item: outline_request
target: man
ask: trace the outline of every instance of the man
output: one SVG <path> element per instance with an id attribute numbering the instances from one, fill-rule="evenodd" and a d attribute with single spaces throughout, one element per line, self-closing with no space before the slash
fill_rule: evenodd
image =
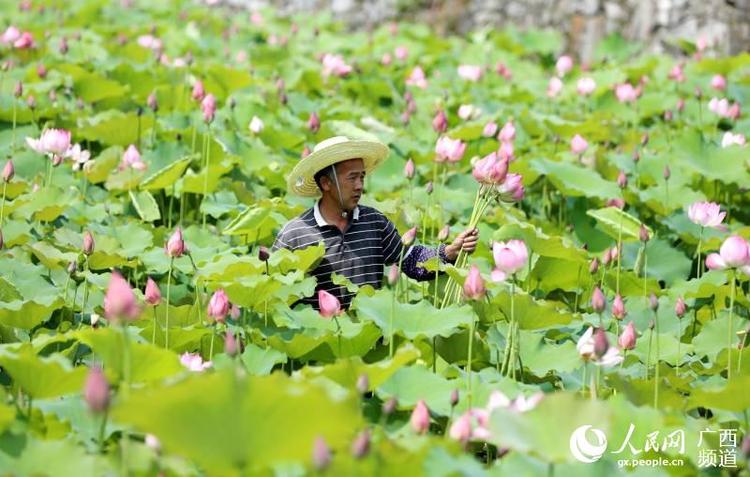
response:
<path id="1" fill-rule="evenodd" d="M 358 205 L 364 191 L 365 176 L 385 160 L 389 151 L 383 143 L 366 140 L 353 140 L 339 135 L 323 141 L 316 146 L 311 154 L 300 160 L 288 178 L 289 191 L 304 197 L 321 197 L 314 206 L 289 222 L 282 228 L 273 246 L 273 251 L 283 247 L 292 250 L 302 249 L 322 241 L 325 247 L 325 257 L 310 273 L 317 278 L 316 295 L 300 300 L 318 309 L 317 290 L 323 289 L 337 297 L 345 309 L 349 306 L 354 295 L 343 286 L 335 285 L 332 279 L 332 273 L 343 275 L 356 285 L 369 285 L 379 289 L 383 279 L 384 266 L 398 264 L 402 253 L 402 240 L 393 223 L 379 211 L 371 207 Z M 416 244 L 403 251 L 402 272 L 419 281 L 433 279 L 436 274 L 416 265 L 437 255 L 443 263 L 454 263 L 461 249 L 469 253 L 475 250 L 478 239 L 478 230 L 466 229 L 449 245 L 442 244 L 436 249 Z"/>

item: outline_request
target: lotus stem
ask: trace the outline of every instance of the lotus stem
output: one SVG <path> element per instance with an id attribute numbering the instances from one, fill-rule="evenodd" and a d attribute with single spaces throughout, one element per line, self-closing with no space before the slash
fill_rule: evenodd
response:
<path id="1" fill-rule="evenodd" d="M 171 282 L 173 266 L 174 261 L 174 257 L 170 257 L 170 263 L 168 272 L 167 293 L 165 308 L 165 349 L 169 349 L 169 314 L 170 302 Z"/>
<path id="2" fill-rule="evenodd" d="M 659 360 L 660 362 L 660 346 L 659 325 L 658 312 L 654 309 L 655 335 L 655 349 L 656 353 L 655 366 L 655 372 L 654 395 L 654 408 L 658 408 L 659 389 L 660 371 Z"/>
<path id="3" fill-rule="evenodd" d="M 730 303 L 729 312 L 727 353 L 728 351 L 727 362 L 727 382 L 731 381 L 731 360 L 733 325 L 733 312 L 735 300 L 736 289 L 736 282 L 735 269 L 732 269 L 730 273 L 731 277 L 731 284 Z M 740 353 L 740 359 L 741 357 L 741 351 Z"/>

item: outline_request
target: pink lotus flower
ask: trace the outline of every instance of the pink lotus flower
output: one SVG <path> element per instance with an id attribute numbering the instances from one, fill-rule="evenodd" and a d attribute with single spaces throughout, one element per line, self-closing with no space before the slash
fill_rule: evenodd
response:
<path id="1" fill-rule="evenodd" d="M 490 121 L 484 126 L 482 134 L 483 137 L 492 137 L 496 134 L 498 129 L 498 125 L 493 121 Z"/>
<path id="2" fill-rule="evenodd" d="M 573 65 L 573 61 L 571 57 L 567 55 L 562 55 L 564 56 L 559 57 L 556 63 L 556 69 L 558 76 L 563 77 L 572 69 Z"/>
<path id="3" fill-rule="evenodd" d="M 140 312 L 134 293 L 127 281 L 117 271 L 113 271 L 110 280 L 104 299 L 104 306 L 105 316 L 108 320 L 113 321 L 124 319 L 136 319 Z"/>
<path id="4" fill-rule="evenodd" d="M 734 102 L 729 108 L 727 112 L 727 116 L 729 119 L 736 120 L 741 116 L 741 112 L 740 105 L 738 102 Z"/>
<path id="5" fill-rule="evenodd" d="M 516 134 L 516 130 L 512 121 L 506 122 L 498 135 L 498 140 L 504 143 L 514 141 Z"/>
<path id="6" fill-rule="evenodd" d="M 429 410 L 426 404 L 423 400 L 419 400 L 416 405 L 411 415 L 410 422 L 412 429 L 418 434 L 423 434 L 428 431 L 430 423 L 430 417 Z"/>
<path id="7" fill-rule="evenodd" d="M 615 90 L 615 94 L 619 102 L 624 103 L 631 102 L 635 102 L 640 92 L 629 83 L 623 83 L 616 85 Z"/>
<path id="8" fill-rule="evenodd" d="M 587 96 L 591 94 L 596 88 L 596 83 L 592 78 L 588 77 L 584 77 L 579 79 L 577 83 L 577 92 L 583 96 Z"/>
<path id="9" fill-rule="evenodd" d="M 522 175 L 514 173 L 508 173 L 503 182 L 496 186 L 496 191 L 498 192 L 500 200 L 507 202 L 519 202 L 524 198 L 525 190 L 522 181 Z"/>
<path id="10" fill-rule="evenodd" d="M 468 299 L 475 300 L 479 300 L 483 299 L 486 293 L 485 285 L 478 268 L 476 265 L 472 265 L 468 275 L 464 283 L 464 294 Z"/>
<path id="11" fill-rule="evenodd" d="M 625 203 L 623 199 L 621 198 L 612 198 L 614 199 L 609 199 L 606 204 L 609 207 L 615 207 L 620 209 L 624 209 Z"/>
<path id="12" fill-rule="evenodd" d="M 596 286 L 592 294 L 591 303 L 592 308 L 596 313 L 600 313 L 604 311 L 606 307 L 606 298 L 600 288 Z"/>
<path id="13" fill-rule="evenodd" d="M 503 281 L 509 276 L 514 274 L 527 265 L 528 259 L 528 250 L 525 244 L 522 240 L 510 240 L 506 242 L 495 242 L 493 245 L 493 256 L 495 264 L 495 268 L 492 272 L 492 280 L 496 282 Z"/>
<path id="14" fill-rule="evenodd" d="M 428 85 L 423 69 L 419 66 L 414 67 L 405 82 L 407 86 L 415 86 L 422 89 L 426 89 Z"/>
<path id="15" fill-rule="evenodd" d="M 435 150 L 436 154 L 435 161 L 441 163 L 447 161 L 453 163 L 460 161 L 462 158 L 466 149 L 467 145 L 459 139 L 454 140 L 446 136 L 443 136 L 437 140 Z"/>
<path id="16" fill-rule="evenodd" d="M 213 94 L 207 94 L 201 102 L 201 107 L 203 118 L 206 123 L 210 123 L 213 121 L 216 109 L 216 102 L 215 98 Z"/>
<path id="17" fill-rule="evenodd" d="M 548 97 L 553 98 L 559 94 L 563 88 L 563 84 L 561 80 L 557 77 L 551 77 L 548 83 L 546 93 Z"/>
<path id="18" fill-rule="evenodd" d="M 412 244 L 414 241 L 416 237 L 417 232 L 417 228 L 416 227 L 412 227 L 404 233 L 405 234 L 401 237 L 401 241 L 404 246 L 408 246 Z"/>
<path id="19" fill-rule="evenodd" d="M 472 435 L 472 425 L 471 416 L 469 413 L 465 413 L 454 421 L 449 430 L 449 436 L 453 439 L 465 445 L 468 443 Z"/>
<path id="20" fill-rule="evenodd" d="M 318 293 L 319 314 L 325 318 L 330 318 L 338 315 L 342 313 L 340 302 L 335 296 L 321 289 Z"/>
<path id="21" fill-rule="evenodd" d="M 411 180 L 413 178 L 415 171 L 415 167 L 414 163 L 412 159 L 409 159 L 405 165 L 404 170 L 404 175 L 407 179 Z"/>
<path id="22" fill-rule="evenodd" d="M 186 249 L 181 229 L 180 227 L 177 227 L 175 231 L 171 236 L 168 241 L 165 248 L 167 255 L 174 258 L 178 258 L 182 256 Z"/>
<path id="23" fill-rule="evenodd" d="M 120 166 L 120 170 L 130 167 L 137 170 L 142 171 L 146 169 L 147 165 L 142 161 L 141 156 L 139 152 L 135 146 L 130 144 L 124 153 L 122 159 Z"/>
<path id="24" fill-rule="evenodd" d="M 213 294 L 209 301 L 207 309 L 208 316 L 212 318 L 216 321 L 221 323 L 225 322 L 225 318 L 229 311 L 230 304 L 227 295 L 223 289 L 219 289 L 213 293 Z"/>
<path id="25" fill-rule="evenodd" d="M 725 98 L 719 99 L 714 97 L 709 101 L 708 108 L 710 110 L 720 117 L 723 117 L 735 120 L 739 118 L 741 114 L 740 105 L 736 102 L 730 105 L 729 101 Z"/>
<path id="26" fill-rule="evenodd" d="M 7 44 L 12 44 L 21 37 L 21 33 L 19 29 L 12 25 L 10 25 L 0 37 L 0 43 Z"/>
<path id="27" fill-rule="evenodd" d="M 21 35 L 12 45 L 17 49 L 27 49 L 34 48 L 35 44 L 34 39 L 31 33 L 25 30 Z"/>
<path id="28" fill-rule="evenodd" d="M 712 270 L 721 270 L 729 268 L 741 268 L 750 271 L 750 244 L 743 238 L 736 235 L 732 235 L 723 242 L 718 253 L 711 253 L 706 258 L 706 266 Z"/>
<path id="29" fill-rule="evenodd" d="M 323 66 L 322 75 L 324 77 L 334 76 L 343 77 L 352 72 L 352 67 L 345 62 L 342 56 L 328 53 L 323 56 L 322 61 Z"/>
<path id="30" fill-rule="evenodd" d="M 497 152 L 492 153 L 476 162 L 473 168 L 472 174 L 477 181 L 483 184 L 494 185 L 498 184 L 505 180 L 508 168 L 508 161 L 504 159 L 499 159 Z"/>
<path id="31" fill-rule="evenodd" d="M 110 389 L 109 384 L 101 368 L 96 365 L 90 368 L 84 386 L 84 400 L 90 410 L 94 413 L 103 413 L 108 409 L 110 401 Z"/>
<path id="32" fill-rule="evenodd" d="M 726 148 L 734 145 L 743 146 L 746 144 L 746 140 L 745 136 L 739 133 L 735 134 L 734 135 L 731 131 L 727 131 L 722 138 L 721 144 L 722 148 Z"/>
<path id="33" fill-rule="evenodd" d="M 91 153 L 87 150 L 83 150 L 79 144 L 75 144 L 65 153 L 65 157 L 70 159 L 74 162 L 72 168 L 75 172 L 84 168 L 85 168 L 90 159 Z"/>
<path id="34" fill-rule="evenodd" d="M 395 48 L 394 53 L 397 59 L 401 61 L 404 61 L 408 56 L 408 49 L 404 46 L 399 46 Z"/>
<path id="35" fill-rule="evenodd" d="M 515 160 L 514 153 L 514 147 L 512 142 L 502 142 L 498 150 L 498 154 L 500 159 L 508 162 L 512 162 Z"/>
<path id="36" fill-rule="evenodd" d="M 201 372 L 208 368 L 212 367 L 212 362 L 203 360 L 200 354 L 194 353 L 184 352 L 180 357 L 180 363 L 190 371 L 195 372 Z"/>
<path id="37" fill-rule="evenodd" d="M 616 319 L 621 320 L 625 317 L 627 313 L 625 307 L 624 301 L 618 292 L 615 296 L 612 307 L 612 314 Z"/>
<path id="38" fill-rule="evenodd" d="M 589 327 L 579 340 L 576 345 L 579 354 L 584 361 L 590 361 L 599 366 L 606 367 L 612 367 L 618 365 L 623 359 L 619 352 L 618 348 L 614 346 L 608 346 L 603 355 L 599 356 L 596 355 L 596 345 L 594 337 L 594 327 Z"/>
<path id="39" fill-rule="evenodd" d="M 264 127 L 264 123 L 261 119 L 254 115 L 251 120 L 248 127 L 250 131 L 254 133 L 255 134 L 259 134 L 263 131 Z"/>
<path id="40" fill-rule="evenodd" d="M 480 80 L 483 74 L 481 66 L 473 65 L 467 65 L 466 64 L 458 66 L 457 70 L 458 74 L 462 79 L 474 82 L 476 82 Z"/>
<path id="41" fill-rule="evenodd" d="M 71 135 L 70 131 L 59 129 L 45 129 L 38 140 L 26 136 L 26 143 L 35 151 L 41 154 L 47 154 L 53 157 L 63 157 L 71 146 Z"/>
<path id="42" fill-rule="evenodd" d="M 726 212 L 721 212 L 719 204 L 711 202 L 695 202 L 688 209 L 688 218 L 694 223 L 702 227 L 719 228 L 726 215 Z"/>
<path id="43" fill-rule="evenodd" d="M 637 336 L 633 321 L 630 321 L 626 326 L 622 333 L 618 339 L 618 343 L 621 348 L 625 350 L 631 350 L 635 348 Z"/>
<path id="44" fill-rule="evenodd" d="M 683 65 L 678 63 L 671 69 L 668 75 L 668 79 L 672 80 L 676 82 L 684 82 L 685 78 L 683 69 Z"/>
<path id="45" fill-rule="evenodd" d="M 154 51 L 160 51 L 163 49 L 163 45 L 162 41 L 158 38 L 149 34 L 145 34 L 147 35 L 142 35 L 137 38 L 138 45 L 144 48 L 150 49 Z"/>
<path id="46" fill-rule="evenodd" d="M 719 91 L 723 91 L 726 89 L 727 83 L 726 85 L 726 80 L 724 76 L 719 74 L 717 74 L 712 77 L 711 82 L 711 87 Z"/>
<path id="47" fill-rule="evenodd" d="M 15 171 L 13 163 L 11 159 L 8 159 L 3 169 L 2 178 L 5 183 L 9 183 L 13 178 L 15 174 Z"/>
<path id="48" fill-rule="evenodd" d="M 145 289 L 144 296 L 145 300 L 149 305 L 156 306 L 161 302 L 161 295 L 159 287 L 153 279 L 149 276 Z"/>
<path id="49" fill-rule="evenodd" d="M 95 246 L 95 242 L 93 236 L 90 231 L 84 231 L 82 251 L 84 255 L 89 256 L 93 253 Z"/>
<path id="50" fill-rule="evenodd" d="M 587 141 L 583 137 L 577 134 L 571 139 L 571 150 L 573 154 L 577 155 L 581 155 L 587 150 L 588 146 Z"/>
<path id="51" fill-rule="evenodd" d="M 448 124 L 447 117 L 444 111 L 441 108 L 436 114 L 432 122 L 432 126 L 434 131 L 439 133 L 443 133 L 447 130 Z"/>

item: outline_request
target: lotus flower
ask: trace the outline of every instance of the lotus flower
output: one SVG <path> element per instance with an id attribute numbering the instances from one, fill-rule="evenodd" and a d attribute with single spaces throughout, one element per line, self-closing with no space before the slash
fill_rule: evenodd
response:
<path id="1" fill-rule="evenodd" d="M 180 363 L 189 370 L 193 372 L 201 372 L 208 368 L 212 367 L 212 362 L 203 360 L 200 354 L 194 353 L 184 352 L 180 357 Z"/>
<path id="2" fill-rule="evenodd" d="M 615 94 L 619 102 L 625 103 L 630 102 L 635 102 L 640 92 L 629 83 L 624 83 L 616 85 L 615 90 Z"/>
<path id="3" fill-rule="evenodd" d="M 139 152 L 135 146 L 131 144 L 126 150 L 123 155 L 120 167 L 122 169 L 129 167 L 141 171 L 146 169 L 146 164 L 142 161 L 141 156 Z"/>
<path id="4" fill-rule="evenodd" d="M 219 322 L 223 323 L 227 314 L 228 314 L 230 304 L 227 295 L 223 289 L 219 289 L 213 293 L 213 294 L 209 301 L 207 309 L 208 316 Z"/>
<path id="5" fill-rule="evenodd" d="M 411 415 L 410 422 L 412 429 L 418 434 L 423 434 L 428 431 L 430 423 L 430 416 L 428 408 L 423 400 L 419 400 L 416 405 Z"/>
<path id="6" fill-rule="evenodd" d="M 320 315 L 326 318 L 330 318 L 342 313 L 340 302 L 335 296 L 322 289 L 318 291 L 318 300 Z"/>
<path id="7" fill-rule="evenodd" d="M 163 49 L 163 44 L 160 39 L 149 34 L 145 34 L 147 35 L 142 35 L 137 38 L 137 42 L 139 46 L 150 49 L 155 51 L 159 51 Z"/>
<path id="8" fill-rule="evenodd" d="M 476 82 L 480 80 L 482 76 L 482 70 L 481 66 L 471 65 L 460 65 L 457 70 L 458 74 L 461 78 L 469 81 Z"/>
<path id="9" fill-rule="evenodd" d="M 467 145 L 459 139 L 454 140 L 444 135 L 443 137 L 439 138 L 436 144 L 435 150 L 436 154 L 435 161 L 441 163 L 446 161 L 454 163 L 460 161 L 463 156 L 466 149 Z"/>
<path id="10" fill-rule="evenodd" d="M 34 39 L 31 33 L 25 30 L 21 35 L 13 44 L 14 48 L 19 49 L 26 49 L 33 48 L 35 45 Z"/>
<path id="11" fill-rule="evenodd" d="M 702 227 L 719 228 L 726 215 L 726 212 L 721 212 L 719 204 L 711 202 L 695 202 L 688 209 L 688 218 L 694 223 Z"/>
<path id="12" fill-rule="evenodd" d="M 169 239 L 167 243 L 165 248 L 167 255 L 174 258 L 178 258 L 182 256 L 186 249 L 181 229 L 180 227 L 177 227 L 175 231 Z"/>
<path id="13" fill-rule="evenodd" d="M 161 302 L 161 295 L 159 287 L 153 279 L 149 276 L 145 289 L 144 296 L 145 300 L 149 305 L 156 306 Z"/>
<path id="14" fill-rule="evenodd" d="M 630 321 L 626 326 L 622 333 L 618 339 L 618 343 L 621 348 L 625 350 L 631 350 L 635 348 L 637 336 L 633 321 Z"/>
<path id="15" fill-rule="evenodd" d="M 706 258 L 706 266 L 712 270 L 721 270 L 731 268 L 739 268 L 750 276 L 750 244 L 743 238 L 736 235 L 732 235 L 723 242 L 718 253 L 711 253 Z"/>
<path id="16" fill-rule="evenodd" d="M 577 134 L 571 139 L 571 150 L 573 154 L 577 155 L 581 155 L 587 150 L 588 146 L 587 141 L 583 137 Z"/>
<path id="17" fill-rule="evenodd" d="M 69 131 L 61 129 L 48 129 L 43 131 L 39 139 L 34 139 L 27 136 L 26 142 L 32 149 L 41 154 L 47 154 L 56 157 L 63 157 L 70 147 L 71 134 Z"/>
<path id="18" fill-rule="evenodd" d="M 343 77 L 351 73 L 352 67 L 345 62 L 342 56 L 328 53 L 323 56 L 322 61 L 323 66 L 322 75 L 323 77 L 336 76 Z"/>
<path id="19" fill-rule="evenodd" d="M 560 93 L 563 88 L 563 84 L 561 80 L 557 77 L 551 77 L 548 83 L 546 92 L 547 96 L 551 98 L 556 97 Z"/>
<path id="20" fill-rule="evenodd" d="M 594 327 L 589 327 L 585 333 L 581 337 L 577 343 L 576 347 L 581 357 L 586 361 L 590 361 L 599 366 L 606 367 L 613 367 L 620 363 L 623 359 L 616 346 L 608 346 L 606 352 L 598 358 L 595 352 Z"/>
<path id="21" fill-rule="evenodd" d="M 264 124 L 262 120 L 256 116 L 254 115 L 251 120 L 248 127 L 253 134 L 260 134 L 264 128 Z"/>
<path id="22" fill-rule="evenodd" d="M 12 44 L 20 38 L 21 34 L 20 30 L 11 24 L 0 37 L 0 43 L 7 44 Z"/>
<path id="23" fill-rule="evenodd" d="M 105 316 L 109 321 L 124 319 L 136 319 L 140 312 L 134 293 L 127 281 L 116 271 L 113 271 L 110 280 L 104 299 L 104 306 Z"/>
<path id="24" fill-rule="evenodd" d="M 528 250 L 524 242 L 520 240 L 510 240 L 507 242 L 495 242 L 493 245 L 493 256 L 495 263 L 495 268 L 492 272 L 492 280 L 496 282 L 503 281 L 509 276 L 514 274 L 527 265 L 528 259 Z"/>
<path id="25" fill-rule="evenodd" d="M 203 118 L 206 123 L 210 123 L 213 121 L 216 109 L 216 102 L 215 98 L 213 94 L 207 94 L 201 102 L 201 109 L 203 114 Z"/>
<path id="26" fill-rule="evenodd" d="M 519 202 L 524 198 L 525 190 L 522 181 L 522 177 L 520 174 L 510 173 L 506 175 L 505 180 L 496 187 L 496 191 L 498 192 L 500 200 L 507 202 Z"/>
<path id="27" fill-rule="evenodd" d="M 411 72 L 409 76 L 405 81 L 406 85 L 415 86 L 422 89 L 426 89 L 428 85 L 424 72 L 420 66 L 416 66 Z"/>
<path id="28" fill-rule="evenodd" d="M 562 55 L 564 56 L 559 57 L 556 63 L 556 69 L 558 76 L 563 77 L 572 69 L 573 65 L 573 61 L 571 57 L 567 55 Z"/>
<path id="29" fill-rule="evenodd" d="M 495 185 L 504 181 L 506 177 L 508 168 L 508 161 L 499 158 L 497 153 L 493 152 L 475 163 L 472 172 L 472 174 L 476 180 L 482 184 Z"/>
<path id="30" fill-rule="evenodd" d="M 79 144 L 75 144 L 66 152 L 65 157 L 70 159 L 74 161 L 72 169 L 75 171 L 85 168 L 90 159 L 91 153 L 87 150 L 83 150 Z"/>
<path id="31" fill-rule="evenodd" d="M 591 94 L 596 88 L 596 83 L 591 77 L 585 77 L 578 80 L 577 85 L 577 92 L 583 96 L 587 96 Z"/>
<path id="32" fill-rule="evenodd" d="M 479 300 L 483 299 L 486 293 L 485 285 L 478 268 L 476 265 L 472 265 L 468 275 L 464 283 L 464 294 L 468 299 L 475 300 Z"/>
<path id="33" fill-rule="evenodd" d="M 94 366 L 89 369 L 84 388 L 84 400 L 90 410 L 94 413 L 103 413 L 108 409 L 110 401 L 110 389 L 109 384 L 100 366 Z"/>
<path id="34" fill-rule="evenodd" d="M 719 91 L 723 91 L 726 89 L 727 83 L 726 85 L 726 80 L 724 76 L 719 74 L 717 74 L 712 77 L 711 82 L 711 87 Z"/>
<path id="35" fill-rule="evenodd" d="M 722 138 L 721 144 L 722 148 L 729 147 L 733 145 L 743 146 L 746 144 L 746 140 L 745 136 L 739 133 L 734 134 L 730 131 L 726 131 Z"/>
<path id="36" fill-rule="evenodd" d="M 454 421 L 449 430 L 449 436 L 453 439 L 465 445 L 468 443 L 471 438 L 472 432 L 471 414 L 465 413 Z"/>

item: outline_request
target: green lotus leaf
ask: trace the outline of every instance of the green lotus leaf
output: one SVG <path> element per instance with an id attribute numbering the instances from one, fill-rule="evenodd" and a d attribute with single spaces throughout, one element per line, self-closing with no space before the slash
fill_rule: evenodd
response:
<path id="1" fill-rule="evenodd" d="M 83 386 L 87 373 L 86 367 L 73 367 L 68 360 L 57 354 L 43 358 L 38 357 L 29 344 L 18 349 L 15 353 L 4 350 L 0 355 L 0 364 L 11 377 L 16 385 L 22 390 L 35 398 L 46 398 L 80 392 Z"/>

